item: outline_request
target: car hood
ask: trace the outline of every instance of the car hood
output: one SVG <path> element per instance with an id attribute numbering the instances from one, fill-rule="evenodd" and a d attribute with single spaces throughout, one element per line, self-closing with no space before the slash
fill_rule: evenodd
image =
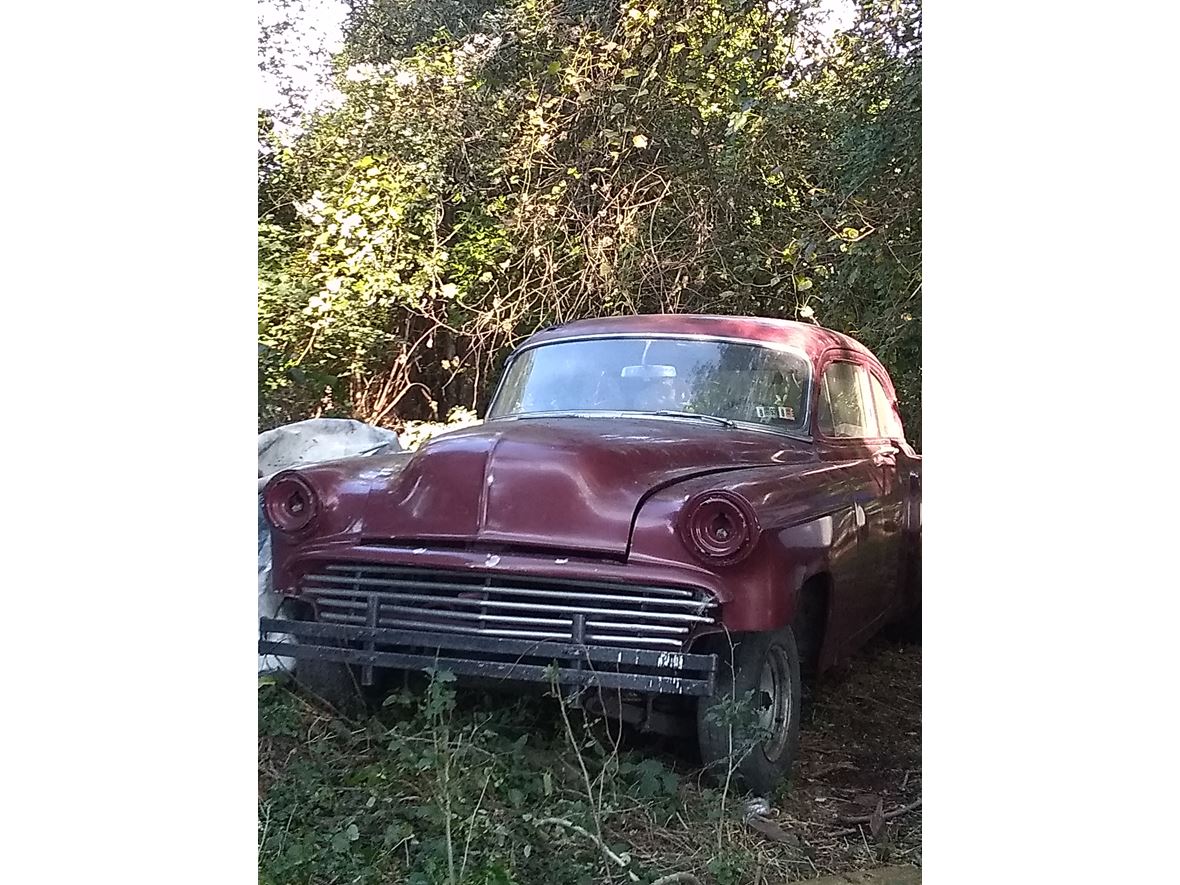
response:
<path id="1" fill-rule="evenodd" d="M 398 473 L 373 480 L 365 502 L 362 532 L 366 541 L 446 541 L 626 555 L 635 510 L 649 492 L 681 479 L 754 465 L 783 465 L 810 459 L 807 445 L 778 434 L 713 425 L 698 420 L 566 417 L 499 420 L 443 434 L 428 441 Z"/>

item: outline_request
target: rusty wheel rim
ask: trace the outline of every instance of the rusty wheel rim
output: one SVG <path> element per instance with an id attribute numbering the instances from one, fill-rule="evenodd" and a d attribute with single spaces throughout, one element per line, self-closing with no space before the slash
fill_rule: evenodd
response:
<path id="1" fill-rule="evenodd" d="M 758 724 L 765 737 L 762 743 L 763 751 L 769 760 L 779 760 L 786 747 L 792 710 L 791 686 L 787 656 L 781 647 L 772 644 L 764 658 L 759 680 L 758 703 Z"/>

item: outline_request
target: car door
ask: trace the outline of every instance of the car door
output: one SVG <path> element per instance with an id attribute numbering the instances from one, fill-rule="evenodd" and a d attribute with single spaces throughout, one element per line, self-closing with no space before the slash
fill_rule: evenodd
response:
<path id="1" fill-rule="evenodd" d="M 909 493 L 905 443 L 895 401 L 887 392 L 883 374 L 877 366 L 867 365 L 865 374 L 873 409 L 876 438 L 868 441 L 871 461 L 879 473 L 880 491 L 872 533 L 873 554 L 876 568 L 883 584 L 882 600 L 889 613 L 897 609 L 901 590 L 904 541 Z"/>
<path id="2" fill-rule="evenodd" d="M 873 409 L 868 367 L 859 353 L 839 351 L 827 353 L 821 365 L 815 410 L 815 430 L 821 458 L 834 463 L 831 482 L 843 509 L 833 517 L 838 529 L 833 551 L 834 600 L 830 615 L 844 646 L 854 645 L 883 622 L 892 604 L 896 586 L 896 570 L 890 560 L 890 540 L 892 535 L 891 476 Z"/>
<path id="3" fill-rule="evenodd" d="M 906 560 L 912 557 L 913 536 L 920 530 L 920 458 L 906 441 L 896 399 L 890 392 L 887 376 L 876 367 L 870 367 L 869 380 L 880 439 L 876 457 L 881 464 L 883 482 L 886 488 L 883 509 L 887 515 L 884 538 L 886 562 L 894 576 L 893 605 L 900 609 L 914 601 L 903 599 L 914 576 L 907 573 L 907 567 L 912 570 L 914 564 Z"/>

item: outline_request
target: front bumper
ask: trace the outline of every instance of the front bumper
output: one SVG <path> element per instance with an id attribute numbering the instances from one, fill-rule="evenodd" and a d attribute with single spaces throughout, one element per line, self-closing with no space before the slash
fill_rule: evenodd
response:
<path id="1" fill-rule="evenodd" d="M 362 682 L 371 682 L 374 668 L 408 670 L 448 670 L 459 675 L 515 681 L 666 694 L 706 696 L 714 693 L 717 656 L 694 654 L 506 638 L 264 618 L 260 620 L 259 653 L 344 663 L 361 667 Z M 288 634 L 295 638 L 295 643 L 270 640 L 269 634 Z"/>

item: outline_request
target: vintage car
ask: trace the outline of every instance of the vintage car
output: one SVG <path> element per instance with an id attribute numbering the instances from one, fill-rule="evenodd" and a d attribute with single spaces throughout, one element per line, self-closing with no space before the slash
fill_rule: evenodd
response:
<path id="1" fill-rule="evenodd" d="M 673 728 L 691 712 L 704 761 L 731 768 L 752 790 L 769 791 L 788 772 L 798 745 L 803 681 L 851 654 L 884 625 L 915 617 L 920 605 L 920 458 L 906 441 L 890 376 L 869 350 L 846 335 L 782 319 L 654 314 L 579 321 L 534 334 L 511 355 L 483 424 L 434 437 L 415 453 L 341 460 L 279 473 L 264 490 L 264 507 L 273 531 L 274 589 L 285 596 L 288 620 L 261 619 L 260 654 L 294 654 L 302 681 L 323 696 L 341 701 L 345 689 L 376 685 L 382 673 L 446 669 L 460 676 L 562 686 L 589 706 L 650 728 Z M 292 633 L 298 644 L 278 646 L 270 635 Z"/>

